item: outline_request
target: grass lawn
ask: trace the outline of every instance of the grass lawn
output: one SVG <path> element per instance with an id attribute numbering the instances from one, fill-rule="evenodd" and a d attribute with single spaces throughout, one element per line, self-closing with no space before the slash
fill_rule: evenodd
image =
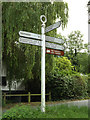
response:
<path id="1" fill-rule="evenodd" d="M 40 106 L 34 107 L 36 106 L 30 106 L 30 104 L 25 105 L 19 104 L 10 109 L 5 112 L 2 117 L 3 117 L 2 120 L 4 120 L 4 118 L 8 118 L 8 120 L 13 120 L 19 118 L 23 119 L 24 118 L 88 118 L 88 108 L 86 107 L 82 107 L 78 108 L 77 106 L 71 106 L 69 107 L 66 105 L 50 106 L 46 106 L 46 112 L 44 113 L 41 112 Z"/>

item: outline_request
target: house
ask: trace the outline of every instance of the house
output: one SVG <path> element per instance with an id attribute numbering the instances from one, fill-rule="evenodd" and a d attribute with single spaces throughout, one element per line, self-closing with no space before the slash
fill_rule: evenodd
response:
<path id="1" fill-rule="evenodd" d="M 0 86 L 2 91 L 9 91 L 9 85 L 7 80 L 6 79 L 6 66 L 4 62 L 2 62 L 1 76 L 2 77 L 1 81 L 2 80 L 1 84 L 2 82 L 1 86 Z M 21 82 L 17 82 L 17 80 L 13 80 L 12 83 L 11 87 L 11 91 L 21 91 L 25 90 L 25 86 L 22 86 L 22 82 L 20 81 Z"/>

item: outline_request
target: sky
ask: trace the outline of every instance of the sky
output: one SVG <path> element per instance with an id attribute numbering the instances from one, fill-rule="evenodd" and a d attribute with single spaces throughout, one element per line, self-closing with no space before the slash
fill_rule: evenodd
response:
<path id="1" fill-rule="evenodd" d="M 72 31 L 80 30 L 82 32 L 80 33 L 84 35 L 83 39 L 84 41 L 84 43 L 88 43 L 88 11 L 87 4 L 89 0 L 63 0 L 63 1 L 68 3 L 69 11 L 69 17 L 67 26 L 63 31 L 61 27 L 57 29 L 57 33 L 59 34 L 60 32 L 62 35 L 67 37 Z"/>

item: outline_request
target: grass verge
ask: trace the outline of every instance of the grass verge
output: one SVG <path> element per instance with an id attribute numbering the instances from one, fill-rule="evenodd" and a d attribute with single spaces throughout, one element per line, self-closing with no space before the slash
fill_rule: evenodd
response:
<path id="1" fill-rule="evenodd" d="M 2 120 L 4 120 L 4 118 L 7 118 L 9 120 L 17 120 L 18 118 L 22 119 L 27 118 L 88 118 L 88 108 L 86 107 L 82 107 L 78 108 L 77 106 L 71 106 L 69 107 L 66 105 L 50 106 L 46 106 L 46 112 L 44 113 L 41 112 L 40 106 L 36 107 L 33 107 L 28 104 L 29 105 L 24 105 L 18 104 L 20 105 L 17 105 L 14 107 L 6 111 L 3 115 L 3 116 Z"/>

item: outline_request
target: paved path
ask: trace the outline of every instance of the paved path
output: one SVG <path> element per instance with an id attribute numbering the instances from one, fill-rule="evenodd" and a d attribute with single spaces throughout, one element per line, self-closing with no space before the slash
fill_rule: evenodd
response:
<path id="1" fill-rule="evenodd" d="M 76 106 L 80 107 L 81 106 L 85 106 L 90 107 L 90 100 L 80 100 L 76 101 L 73 101 L 61 103 L 53 104 L 52 104 L 48 106 L 60 105 L 65 104 L 69 106 L 73 105 Z"/>

